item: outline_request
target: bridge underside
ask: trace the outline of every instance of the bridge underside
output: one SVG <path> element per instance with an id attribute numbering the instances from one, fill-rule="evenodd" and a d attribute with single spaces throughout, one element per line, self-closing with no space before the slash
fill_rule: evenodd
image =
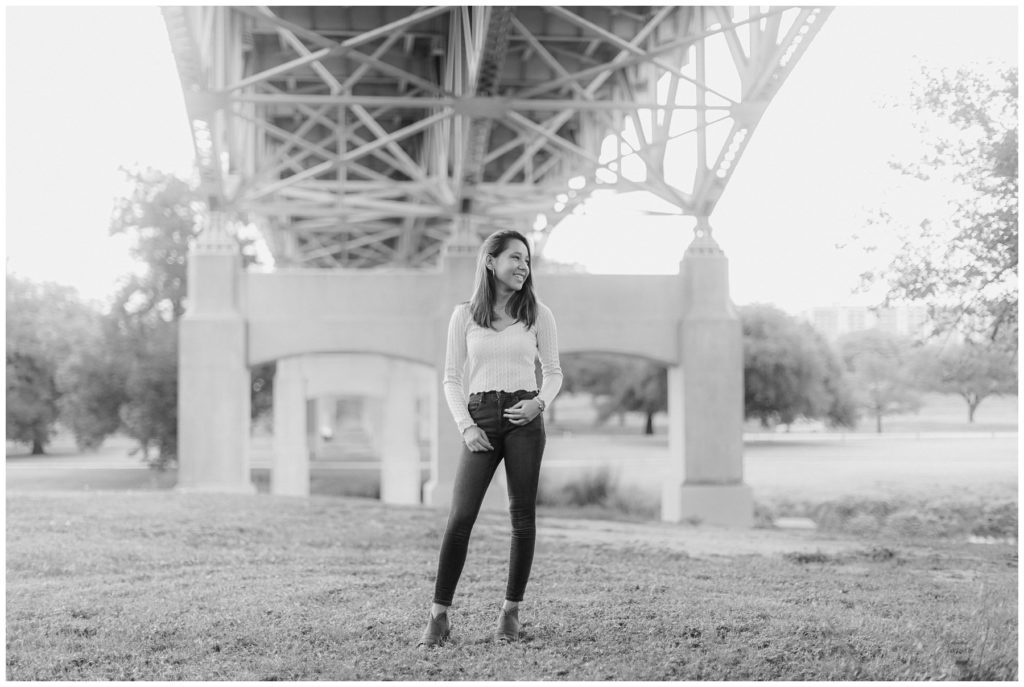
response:
<path id="1" fill-rule="evenodd" d="M 212 209 L 258 224 L 279 266 L 330 267 L 424 266 L 437 264 L 443 243 L 459 230 L 482 235 L 506 226 L 531 234 L 541 254 L 547 233 L 596 190 L 644 191 L 657 198 L 658 212 L 706 218 L 711 214 L 767 105 L 830 11 L 815 7 L 575 7 L 360 6 L 192 7 L 163 9 L 185 92 L 201 174 Z"/>
<path id="2" fill-rule="evenodd" d="M 318 393 L 375 395 L 387 423 L 382 498 L 396 502 L 419 501 L 415 399 L 425 394 L 432 419 L 431 476 L 421 499 L 438 507 L 451 498 L 462 441 L 438 388 L 451 307 L 469 295 L 481 236 L 508 226 L 532 235 L 537 255 L 551 229 L 594 193 L 642 191 L 656 212 L 693 217 L 697 233 L 675 276 L 620 279 L 590 275 L 544 275 L 543 298 L 557 313 L 559 339 L 564 350 L 608 350 L 660 360 L 668 365 L 669 464 L 662 495 L 662 518 L 748 525 L 754 520 L 752 494 L 742 480 L 742 332 L 728 294 L 727 261 L 708 231 L 708 220 L 768 103 L 828 13 L 822 8 L 631 7 L 177 7 L 163 10 L 182 80 L 211 221 L 189 254 L 189 307 L 181 322 L 179 380 L 179 489 L 249 492 L 249 365 L 276 359 L 272 490 L 280 494 L 309 494 L 307 402 Z M 259 224 L 280 268 L 271 274 L 244 273 L 229 227 L 240 220 Z M 345 358 L 365 354 L 391 356 L 386 365 Z"/>

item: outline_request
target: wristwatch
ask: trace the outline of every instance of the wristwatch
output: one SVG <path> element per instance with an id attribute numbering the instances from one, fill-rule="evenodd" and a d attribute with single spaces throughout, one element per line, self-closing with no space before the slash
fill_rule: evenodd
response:
<path id="1" fill-rule="evenodd" d="M 544 412 L 545 408 L 546 408 L 546 404 L 542 398 L 538 397 L 534 397 L 534 399 L 538 404 L 540 408 L 540 412 Z"/>

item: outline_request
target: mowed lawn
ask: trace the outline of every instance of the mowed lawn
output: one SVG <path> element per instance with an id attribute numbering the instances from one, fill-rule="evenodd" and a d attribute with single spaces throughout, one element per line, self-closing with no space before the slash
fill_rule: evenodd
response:
<path id="1" fill-rule="evenodd" d="M 542 516 L 534 570 L 523 609 L 525 641 L 507 647 L 490 639 L 503 592 L 508 554 L 507 515 L 482 513 L 452 613 L 454 639 L 444 648 L 426 651 L 413 648 L 426 618 L 445 513 L 424 507 L 387 507 L 372 499 L 202 495 L 171 492 L 7 492 L 7 679 L 12 680 L 419 680 L 1008 679 L 1017 678 L 1017 546 L 983 545 L 948 539 L 894 539 L 761 529 L 738 531 L 658 523 L 609 523 Z"/>

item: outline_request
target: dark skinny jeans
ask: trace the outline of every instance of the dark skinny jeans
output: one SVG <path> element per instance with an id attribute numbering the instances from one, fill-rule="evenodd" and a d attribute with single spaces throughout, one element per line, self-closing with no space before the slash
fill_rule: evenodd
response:
<path id="1" fill-rule="evenodd" d="M 511 544 L 506 599 L 515 602 L 522 601 L 532 565 L 536 535 L 535 514 L 539 473 L 546 437 L 542 415 L 525 425 L 516 426 L 504 418 L 504 410 L 522 400 L 536 397 L 538 391 L 519 391 L 511 392 L 490 391 L 470 395 L 469 412 L 475 423 L 486 433 L 493 450 L 473 453 L 464 444 L 456 474 L 451 508 L 441 547 L 433 603 L 450 606 L 466 559 L 471 532 L 488 487 L 499 464 L 504 458 L 511 523 Z"/>

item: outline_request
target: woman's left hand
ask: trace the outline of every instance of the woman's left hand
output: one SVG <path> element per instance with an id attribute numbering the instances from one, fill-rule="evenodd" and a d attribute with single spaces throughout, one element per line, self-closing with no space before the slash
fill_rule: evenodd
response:
<path id="1" fill-rule="evenodd" d="M 504 415 L 512 424 L 519 425 L 526 425 L 539 415 L 541 411 L 538 403 L 533 399 L 525 399 L 506 409 Z"/>

